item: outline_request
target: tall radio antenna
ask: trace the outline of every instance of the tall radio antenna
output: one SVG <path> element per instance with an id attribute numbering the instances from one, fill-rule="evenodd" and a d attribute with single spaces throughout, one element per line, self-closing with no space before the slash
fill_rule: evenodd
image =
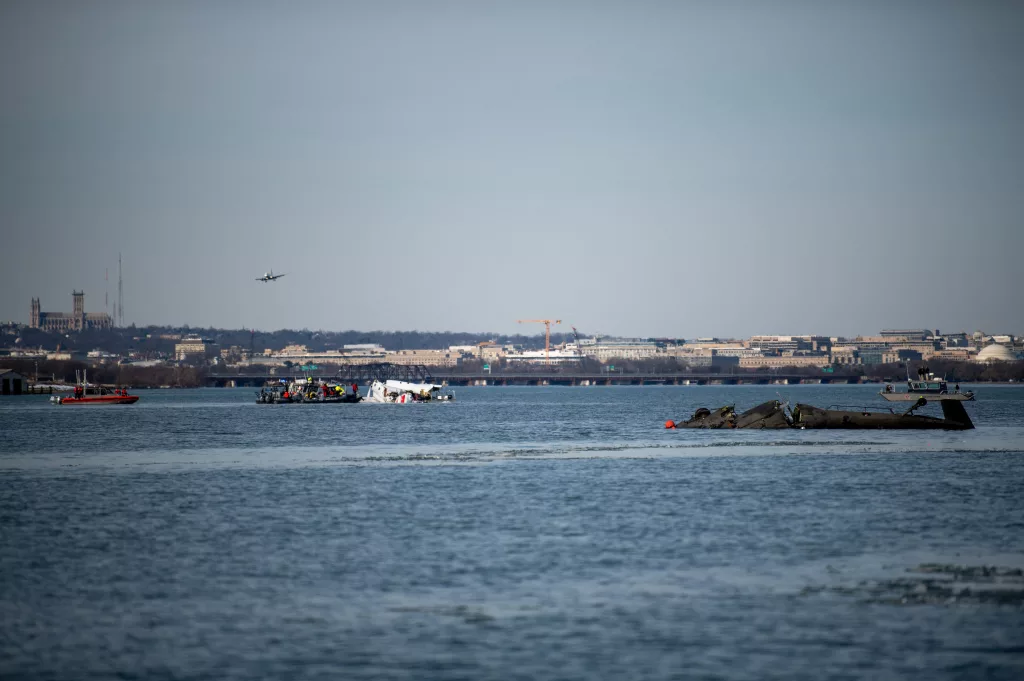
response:
<path id="1" fill-rule="evenodd" d="M 118 291 L 117 316 L 118 320 L 117 324 L 120 328 L 124 326 L 123 303 L 123 286 L 121 262 L 121 254 L 119 251 L 118 260 Z"/>

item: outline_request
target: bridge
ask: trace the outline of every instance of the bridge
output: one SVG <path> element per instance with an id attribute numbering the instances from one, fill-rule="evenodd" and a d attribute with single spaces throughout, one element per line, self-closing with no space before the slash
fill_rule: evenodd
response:
<path id="1" fill-rule="evenodd" d="M 722 373 L 670 372 L 629 373 L 618 371 L 589 372 L 571 369 L 563 371 L 553 367 L 545 371 L 521 371 L 460 373 L 443 368 L 430 368 L 420 365 L 362 364 L 319 369 L 314 371 L 297 373 L 293 370 L 250 372 L 216 372 L 207 374 L 206 381 L 208 386 L 263 386 L 266 382 L 298 376 L 335 379 L 345 383 L 367 384 L 374 380 L 399 380 L 413 382 L 446 383 L 453 386 L 561 385 L 566 386 L 614 385 L 709 385 L 824 383 L 838 384 L 859 383 L 863 380 L 861 375 L 832 373 L 807 374 L 775 372 Z"/>

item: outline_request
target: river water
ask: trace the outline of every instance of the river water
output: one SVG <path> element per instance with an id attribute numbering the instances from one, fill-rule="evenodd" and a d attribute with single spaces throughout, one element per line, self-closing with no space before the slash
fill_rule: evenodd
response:
<path id="1" fill-rule="evenodd" d="M 40 396 L 0 399 L 0 676 L 5 678 L 286 679 L 919 679 L 1024 679 L 1024 387 L 974 386 L 979 400 L 966 406 L 978 428 L 967 432 L 918 431 L 665 431 L 663 421 L 688 416 L 697 406 L 748 408 L 776 396 L 817 405 L 882 405 L 875 386 L 695 386 L 689 387 L 465 388 L 453 403 L 401 405 L 255 405 L 253 390 L 144 391 L 131 407 L 56 407 Z"/>

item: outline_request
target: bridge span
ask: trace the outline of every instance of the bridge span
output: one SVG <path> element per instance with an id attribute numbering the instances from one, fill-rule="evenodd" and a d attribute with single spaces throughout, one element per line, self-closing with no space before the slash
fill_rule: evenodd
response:
<path id="1" fill-rule="evenodd" d="M 206 381 L 208 386 L 261 386 L 268 382 L 300 375 L 335 379 L 348 383 L 368 384 L 372 380 L 386 380 L 391 379 L 418 382 L 446 383 L 453 386 L 563 385 L 569 386 L 633 385 L 711 385 L 823 383 L 842 384 L 862 382 L 862 376 L 851 374 L 825 373 L 813 375 L 777 372 L 769 373 L 759 372 L 726 374 L 717 373 L 664 372 L 642 373 L 562 371 L 532 372 L 460 373 L 420 366 L 379 365 L 355 365 L 298 373 L 293 370 L 252 372 L 215 372 L 207 375 Z"/>

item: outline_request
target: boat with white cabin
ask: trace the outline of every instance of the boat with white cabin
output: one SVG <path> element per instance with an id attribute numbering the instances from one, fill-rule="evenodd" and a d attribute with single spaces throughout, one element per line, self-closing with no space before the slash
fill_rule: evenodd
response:
<path id="1" fill-rule="evenodd" d="M 880 393 L 883 398 L 890 402 L 909 401 L 915 402 L 921 398 L 933 400 L 974 401 L 974 393 L 970 391 L 960 392 L 959 383 L 955 384 L 954 390 L 950 391 L 946 380 L 936 377 L 925 365 L 917 370 L 918 380 L 911 379 L 908 370 L 907 387 L 907 392 L 898 392 L 892 383 L 888 383 Z"/>

